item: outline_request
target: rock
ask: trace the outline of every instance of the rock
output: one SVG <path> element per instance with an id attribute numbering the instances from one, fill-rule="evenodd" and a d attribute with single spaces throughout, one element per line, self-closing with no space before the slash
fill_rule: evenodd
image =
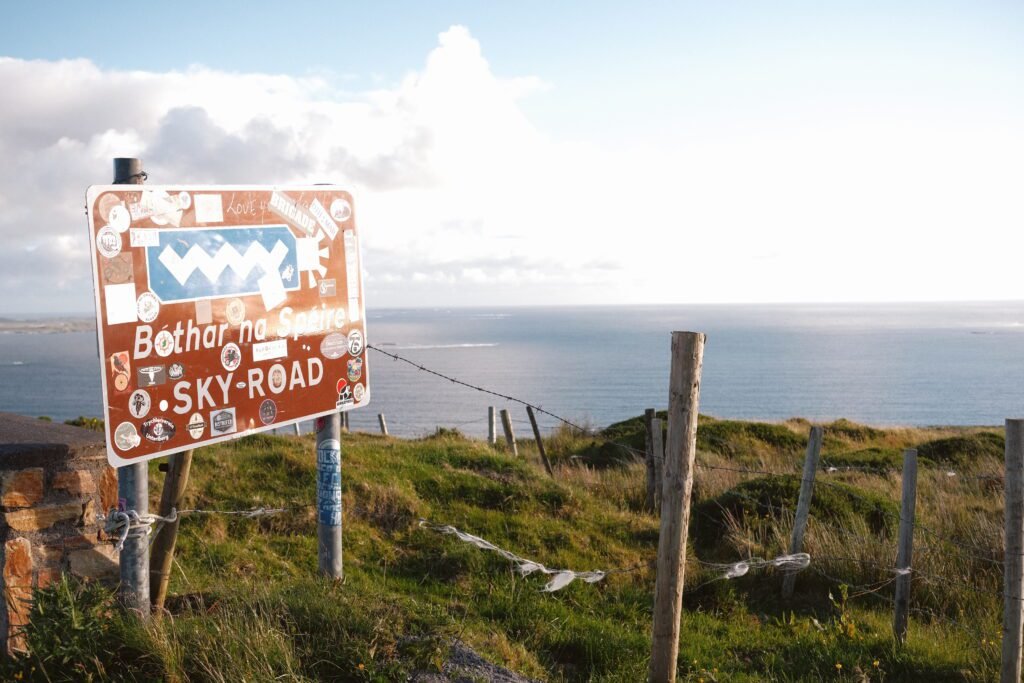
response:
<path id="1" fill-rule="evenodd" d="M 80 501 L 64 504 L 40 506 L 33 508 L 6 513 L 6 523 L 13 529 L 17 531 L 37 531 L 48 528 L 60 521 L 71 520 L 76 520 L 83 515 L 83 505 Z"/>
<path id="2" fill-rule="evenodd" d="M 99 545 L 92 547 L 70 552 L 68 556 L 71 574 L 85 578 L 103 578 L 119 572 L 119 554 L 113 546 Z"/>
<path id="3" fill-rule="evenodd" d="M 57 489 L 65 491 L 73 496 L 89 495 L 95 492 L 96 486 L 93 476 L 88 470 L 71 470 L 54 474 L 51 485 L 51 489 Z"/>
<path id="4" fill-rule="evenodd" d="M 529 679 L 511 671 L 488 662 L 461 641 L 455 640 L 452 644 L 447 658 L 444 662 L 442 672 L 415 672 L 410 679 L 411 683 L 476 683 L 480 681 L 495 683 L 539 683 L 533 679 Z"/>
<path id="5" fill-rule="evenodd" d="M 0 505 L 6 508 L 28 507 L 34 505 L 42 500 L 44 491 L 44 477 L 42 468 L 32 468 L 5 473 L 0 484 Z"/>

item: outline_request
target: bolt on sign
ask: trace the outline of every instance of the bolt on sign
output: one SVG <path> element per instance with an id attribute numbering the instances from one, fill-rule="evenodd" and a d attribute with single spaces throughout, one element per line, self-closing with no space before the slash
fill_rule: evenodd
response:
<path id="1" fill-rule="evenodd" d="M 366 333 L 358 237 L 350 194 L 330 187 L 234 187 L 107 185 L 88 188 L 87 209 L 92 257 L 108 458 L 117 467 L 362 406 L 369 402 L 368 370 L 365 360 Z"/>

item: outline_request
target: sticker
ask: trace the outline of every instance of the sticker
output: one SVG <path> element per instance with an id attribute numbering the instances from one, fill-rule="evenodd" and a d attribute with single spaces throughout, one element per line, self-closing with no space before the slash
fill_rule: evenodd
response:
<path id="1" fill-rule="evenodd" d="M 177 380 L 182 378 L 184 374 L 184 366 L 180 363 L 172 363 L 168 369 L 168 377 L 173 380 Z"/>
<path id="2" fill-rule="evenodd" d="M 153 343 L 156 354 L 162 357 L 168 357 L 174 350 L 174 336 L 167 330 L 162 330 L 156 334 Z"/>
<path id="3" fill-rule="evenodd" d="M 340 378 L 336 385 L 336 392 L 341 393 L 348 383 L 344 378 Z"/>
<path id="4" fill-rule="evenodd" d="M 200 325 L 210 324 L 212 321 L 212 302 L 207 299 L 195 301 L 195 311 L 196 323 Z"/>
<path id="5" fill-rule="evenodd" d="M 123 392 L 127 389 L 129 384 L 129 380 L 127 376 L 123 375 L 117 375 L 114 379 L 114 385 L 115 389 L 119 392 Z"/>
<path id="6" fill-rule="evenodd" d="M 123 203 L 121 203 L 111 207 L 108 213 L 107 221 L 110 226 L 119 233 L 123 233 L 129 228 L 131 221 L 130 213 Z"/>
<path id="7" fill-rule="evenodd" d="M 357 381 L 361 378 L 363 363 L 363 359 L 357 357 L 349 360 L 347 364 L 347 376 L 349 380 L 353 382 Z"/>
<path id="8" fill-rule="evenodd" d="M 124 206 L 118 195 L 111 193 L 104 193 L 99 199 L 97 203 L 97 214 L 102 220 L 109 224 L 110 222 L 110 210 L 115 206 Z"/>
<path id="9" fill-rule="evenodd" d="M 316 219 L 304 208 L 285 195 L 275 191 L 271 195 L 268 206 L 272 211 L 288 222 L 300 229 L 308 235 L 312 235 L 316 225 Z"/>
<path id="10" fill-rule="evenodd" d="M 240 350 L 237 344 L 233 343 L 227 343 L 221 351 L 221 361 L 224 369 L 230 372 L 236 370 L 240 365 L 242 358 Z"/>
<path id="11" fill-rule="evenodd" d="M 348 348 L 348 340 L 343 334 L 335 332 L 324 337 L 320 345 L 320 352 L 325 358 L 333 360 L 339 358 L 347 352 Z"/>
<path id="12" fill-rule="evenodd" d="M 344 406 L 353 404 L 353 400 L 351 387 L 347 385 L 344 380 L 339 380 L 339 392 L 338 399 L 336 403 L 336 408 L 341 408 Z M 344 382 L 346 385 L 342 386 Z"/>
<path id="13" fill-rule="evenodd" d="M 146 323 L 151 323 L 157 318 L 160 308 L 159 302 L 155 295 L 150 291 L 146 291 L 139 295 L 136 306 L 138 319 Z"/>
<path id="14" fill-rule="evenodd" d="M 161 400 L 159 405 L 159 409 L 161 412 L 165 412 L 168 410 L 169 406 L 169 402 L 165 399 L 166 400 Z"/>
<path id="15" fill-rule="evenodd" d="M 113 353 L 109 358 L 110 369 L 113 382 L 117 391 L 124 391 L 128 387 L 131 372 L 130 367 L 130 356 L 128 351 Z"/>
<path id="16" fill-rule="evenodd" d="M 133 281 L 133 261 L 131 252 L 122 252 L 121 254 L 109 259 L 104 257 L 101 265 L 104 282 L 110 284 L 120 284 Z"/>
<path id="17" fill-rule="evenodd" d="M 336 279 L 322 279 L 318 285 L 318 289 L 320 297 L 336 297 Z"/>
<path id="18" fill-rule="evenodd" d="M 238 326 L 245 318 L 245 304 L 241 299 L 235 298 L 228 302 L 225 309 L 225 315 L 228 322 L 233 326 Z"/>
<path id="19" fill-rule="evenodd" d="M 316 432 L 322 431 L 325 427 L 327 422 L 325 417 L 317 417 L 314 422 L 314 428 Z"/>
<path id="20" fill-rule="evenodd" d="M 141 367 L 137 369 L 137 382 L 138 386 L 144 388 L 161 385 L 165 383 L 167 378 L 165 366 L 160 365 L 158 366 L 151 366 Z"/>
<path id="21" fill-rule="evenodd" d="M 287 381 L 287 375 L 284 366 L 280 364 L 275 364 L 270 369 L 268 373 L 268 386 L 271 392 L 275 394 L 280 394 L 285 388 Z"/>
<path id="22" fill-rule="evenodd" d="M 354 322 L 358 321 L 361 315 L 359 306 L 360 288 L 360 280 L 358 258 L 358 243 L 354 230 L 345 230 L 343 237 L 343 247 L 346 265 L 346 287 L 350 319 Z"/>
<path id="23" fill-rule="evenodd" d="M 318 519 L 320 524 L 330 526 L 340 526 L 342 522 L 341 456 L 340 449 L 340 441 L 336 439 L 325 439 L 317 444 L 317 497 Z"/>
<path id="24" fill-rule="evenodd" d="M 155 417 L 141 424 L 141 430 L 142 434 L 147 440 L 158 443 L 162 443 L 172 439 L 176 431 L 174 424 L 165 418 L 161 417 Z"/>
<path id="25" fill-rule="evenodd" d="M 228 408 L 217 411 L 212 411 L 210 415 L 211 435 L 220 435 L 232 433 L 236 432 L 235 408 Z"/>
<path id="26" fill-rule="evenodd" d="M 188 192 L 184 191 L 179 192 L 177 197 L 179 206 L 182 210 L 186 210 L 190 208 L 192 204 L 192 199 Z"/>
<path id="27" fill-rule="evenodd" d="M 363 384 L 359 383 L 354 385 L 353 390 L 353 396 L 356 403 L 361 403 L 365 395 L 365 389 Z"/>
<path id="28" fill-rule="evenodd" d="M 279 358 L 287 356 L 287 339 L 277 339 L 277 340 L 255 343 L 252 347 L 254 363 L 255 362 Z"/>
<path id="29" fill-rule="evenodd" d="M 205 423 L 204 419 L 200 413 L 195 413 L 190 418 L 186 426 L 186 428 L 189 434 L 193 439 L 197 439 L 201 438 L 205 430 Z"/>
<path id="30" fill-rule="evenodd" d="M 137 321 L 137 297 L 134 283 L 104 285 L 104 298 L 108 325 L 127 323 L 133 323 Z"/>
<path id="31" fill-rule="evenodd" d="M 112 258 L 120 253 L 122 246 L 122 239 L 119 233 L 111 226 L 107 225 L 100 229 L 96 236 L 96 247 L 100 254 L 108 258 Z"/>
<path id="32" fill-rule="evenodd" d="M 265 399 L 261 404 L 259 410 L 259 416 L 262 423 L 266 425 L 272 424 L 276 420 L 277 414 L 277 407 L 275 402 L 270 399 Z"/>
<path id="33" fill-rule="evenodd" d="M 165 190 L 144 190 L 139 202 L 129 206 L 133 218 L 148 218 L 155 224 L 161 226 L 170 224 L 176 227 L 180 225 L 183 210 L 191 206 L 191 197 L 185 192 L 172 196 Z"/>
<path id="34" fill-rule="evenodd" d="M 157 247 L 160 245 L 160 238 L 159 231 L 151 229 L 130 229 L 130 246 L 134 248 Z"/>
<path id="35" fill-rule="evenodd" d="M 330 209 L 331 216 L 334 220 L 343 222 L 348 220 L 352 214 L 351 206 L 347 200 L 341 198 L 337 198 L 332 201 Z"/>
<path id="36" fill-rule="evenodd" d="M 128 404 L 129 411 L 132 416 L 138 419 L 144 418 L 149 412 L 151 405 L 151 399 L 149 395 L 145 390 L 137 389 L 130 396 Z"/>
<path id="37" fill-rule="evenodd" d="M 363 350 L 363 340 L 362 333 L 358 330 L 352 330 L 348 336 L 348 351 L 350 355 L 357 356 L 361 354 Z"/>
<path id="38" fill-rule="evenodd" d="M 195 218 L 196 222 L 205 223 L 218 223 L 223 222 L 223 213 L 222 198 L 220 194 L 197 194 L 194 199 L 195 209 Z"/>
<path id="39" fill-rule="evenodd" d="M 113 438 L 114 442 L 118 449 L 123 451 L 127 451 L 139 445 L 141 441 L 134 425 L 129 422 L 123 422 L 116 428 Z"/>
<path id="40" fill-rule="evenodd" d="M 315 218 L 324 231 L 332 241 L 336 236 L 338 231 L 338 225 L 333 221 L 331 216 L 318 199 L 314 199 L 311 203 L 309 207 L 310 212 Z"/>

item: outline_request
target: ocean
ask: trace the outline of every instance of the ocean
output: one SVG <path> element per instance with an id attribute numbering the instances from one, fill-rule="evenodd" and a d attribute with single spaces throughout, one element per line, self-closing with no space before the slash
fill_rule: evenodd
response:
<path id="1" fill-rule="evenodd" d="M 367 311 L 368 343 L 465 382 L 523 399 L 580 424 L 603 426 L 667 404 L 670 334 L 675 329 L 707 332 L 700 412 L 718 417 L 775 420 L 796 416 L 817 420 L 844 418 L 876 425 L 994 425 L 1024 414 L 1024 302 L 971 304 L 660 306 L 391 309 Z M 101 415 L 100 370 L 94 331 L 48 334 L 0 334 L 0 411 L 60 419 Z M 384 413 L 392 435 L 417 436 L 433 432 L 438 426 L 455 427 L 473 436 L 485 435 L 487 407 L 510 408 L 520 434 L 529 431 L 524 407 L 446 381 L 368 349 L 372 399 L 369 407 L 351 413 L 352 428 L 377 430 L 377 412 Z M 557 422 L 542 415 L 541 428 L 551 429 Z"/>

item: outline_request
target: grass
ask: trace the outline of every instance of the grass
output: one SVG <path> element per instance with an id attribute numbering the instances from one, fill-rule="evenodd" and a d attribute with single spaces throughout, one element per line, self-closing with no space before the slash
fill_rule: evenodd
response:
<path id="1" fill-rule="evenodd" d="M 316 577 L 315 467 L 312 438 L 255 436 L 197 451 L 186 503 L 188 508 L 234 510 L 263 506 L 295 506 L 289 513 L 256 519 L 195 514 L 182 522 L 166 617 L 143 625 L 114 609 L 108 590 L 63 582 L 41 593 L 29 638 L 32 654 L 0 663 L 0 678 L 21 680 L 392 681 L 443 665 L 451 638 L 461 639 L 489 660 L 546 681 L 640 681 L 646 676 L 658 522 L 644 507 L 644 467 L 625 448 L 604 444 L 599 437 L 564 429 L 547 443 L 558 479 L 548 479 L 529 440 L 520 444 L 521 459 L 449 430 L 417 441 L 354 433 L 343 438 L 345 581 L 338 583 Z M 825 460 L 869 469 L 819 473 L 804 548 L 812 557 L 811 568 L 798 576 L 795 601 L 779 603 L 780 574 L 765 569 L 728 582 L 706 564 L 786 553 L 809 423 L 796 419 L 774 425 L 700 417 L 698 458 L 679 661 L 681 681 L 988 681 L 997 676 L 1001 617 L 1002 493 L 998 480 L 980 477 L 1001 471 L 1001 433 L 993 429 L 876 429 L 841 421 L 826 425 Z M 898 504 L 900 450 L 915 445 L 921 455 L 918 514 L 915 554 L 911 631 L 906 647 L 894 648 L 891 635 L 892 572 Z M 554 594 L 540 593 L 544 577 L 517 575 L 503 558 L 418 526 L 419 519 L 456 526 L 550 567 L 581 569 L 636 568 L 592 585 L 577 582 Z M 610 426 L 604 436 L 643 449 L 643 419 L 637 418 Z M 150 471 L 154 508 L 162 480 L 154 462 Z M 772 474 L 748 475 L 715 467 L 755 469 Z"/>

